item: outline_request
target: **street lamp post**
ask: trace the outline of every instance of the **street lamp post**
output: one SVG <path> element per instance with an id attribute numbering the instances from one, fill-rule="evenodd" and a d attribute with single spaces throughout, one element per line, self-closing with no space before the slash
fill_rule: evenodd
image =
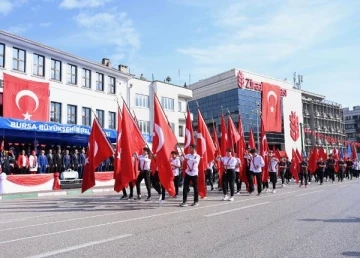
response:
<path id="1" fill-rule="evenodd" d="M 257 108 L 251 111 L 255 114 L 256 114 L 257 128 L 257 148 L 259 152 L 260 150 L 260 140 L 259 123 L 259 116 L 261 116 L 260 102 L 256 102 Z"/>
<path id="2" fill-rule="evenodd" d="M 303 156 L 304 151 L 303 136 L 303 123 L 300 123 L 300 130 L 301 144 L 301 152 Z"/>

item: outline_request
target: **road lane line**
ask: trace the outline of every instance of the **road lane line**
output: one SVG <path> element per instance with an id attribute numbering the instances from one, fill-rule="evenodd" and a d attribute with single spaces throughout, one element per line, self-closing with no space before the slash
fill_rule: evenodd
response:
<path id="1" fill-rule="evenodd" d="M 75 211 L 71 211 L 73 212 L 65 212 L 55 213 L 39 215 L 35 216 L 22 218 L 18 218 L 7 220 L 0 221 L 0 224 L 4 224 L 13 222 L 17 222 L 29 220 L 36 218 L 46 217 L 55 216 L 53 215 L 57 216 L 59 215 L 75 213 Z M 2 217 L 2 214 L 1 215 Z"/>
<path id="2" fill-rule="evenodd" d="M 314 191 L 302 194 L 298 195 L 295 196 L 297 197 L 309 195 L 315 193 L 322 192 L 326 190 L 317 190 L 319 191 Z"/>
<path id="3" fill-rule="evenodd" d="M 212 217 L 225 214 L 228 213 L 229 213 L 242 210 L 254 207 L 264 205 L 269 203 L 271 202 L 264 202 L 262 203 L 256 204 L 247 206 L 234 209 L 228 210 L 222 212 L 214 213 L 206 215 L 204 216 L 207 217 Z"/>
<path id="4" fill-rule="evenodd" d="M 66 248 L 53 251 L 44 253 L 41 254 L 28 257 L 29 258 L 44 258 L 53 256 L 81 249 L 88 247 L 89 247 L 114 241 L 128 237 L 132 236 L 132 234 L 128 234 L 126 235 L 122 235 L 115 237 L 97 241 L 90 242 L 83 244 L 73 246 Z"/>

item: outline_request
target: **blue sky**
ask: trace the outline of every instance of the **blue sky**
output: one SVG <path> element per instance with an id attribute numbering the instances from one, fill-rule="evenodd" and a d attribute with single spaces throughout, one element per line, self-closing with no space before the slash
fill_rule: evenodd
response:
<path id="1" fill-rule="evenodd" d="M 359 67 L 360 53 L 360 1 L 354 0 L 343 1 L 339 0 L 236 0 L 98 0 L 0 0 L 0 28 L 13 33 L 94 61 L 100 61 L 104 57 L 109 57 L 113 65 L 122 64 L 129 65 L 132 73 L 150 78 L 153 73 L 156 79 L 162 80 L 168 75 L 172 77 L 174 83 L 188 82 L 190 73 L 193 82 L 235 67 L 277 78 L 292 80 L 293 71 L 304 75 L 303 89 L 326 95 L 328 99 L 346 106 L 360 105 L 360 71 Z M 180 80 L 178 73 L 180 68 Z"/>

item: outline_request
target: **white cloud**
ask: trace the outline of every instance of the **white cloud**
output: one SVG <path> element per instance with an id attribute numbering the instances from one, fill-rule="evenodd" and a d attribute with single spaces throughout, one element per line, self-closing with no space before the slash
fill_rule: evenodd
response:
<path id="1" fill-rule="evenodd" d="M 42 27 L 48 27 L 52 25 L 52 22 L 44 22 L 39 24 L 41 28 Z"/>
<path id="2" fill-rule="evenodd" d="M 12 1 L 8 0 L 4 0 L 0 1 L 0 14 L 6 15 L 12 11 L 14 7 Z"/>
<path id="3" fill-rule="evenodd" d="M 22 25 L 12 26 L 7 29 L 6 31 L 13 34 L 17 35 L 21 35 L 28 31 L 32 26 L 32 24 L 24 24 Z"/>
<path id="4" fill-rule="evenodd" d="M 60 3 L 60 7 L 63 8 L 67 9 L 86 8 L 93 8 L 103 6 L 108 3 L 114 0 L 64 0 Z"/>

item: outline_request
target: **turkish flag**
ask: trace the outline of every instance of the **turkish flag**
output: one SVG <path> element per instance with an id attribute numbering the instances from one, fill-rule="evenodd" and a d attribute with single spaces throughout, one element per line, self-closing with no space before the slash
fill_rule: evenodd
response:
<path id="1" fill-rule="evenodd" d="M 269 152 L 268 144 L 264 127 L 264 124 L 262 120 L 261 122 L 261 138 L 260 151 L 260 155 L 263 157 L 265 165 L 263 168 L 262 172 L 262 182 L 267 182 L 269 177 L 269 173 L 268 169 L 269 163 L 268 150 Z"/>
<path id="2" fill-rule="evenodd" d="M 136 159 L 132 156 L 136 153 L 140 153 L 146 144 L 139 129 L 130 113 L 130 112 L 125 103 L 123 103 L 121 125 L 120 153 L 120 173 L 116 173 L 114 189 L 115 191 L 119 192 L 131 182 L 136 180 L 138 173 Z"/>
<path id="3" fill-rule="evenodd" d="M 122 121 L 122 117 L 120 107 L 118 108 L 117 125 L 117 136 L 115 153 L 114 158 L 114 179 L 116 179 L 117 174 L 120 174 L 121 168 L 121 162 L 120 164 L 121 158 L 121 137 L 122 127 L 121 129 Z M 116 185 L 116 182 L 115 183 Z"/>
<path id="4" fill-rule="evenodd" d="M 205 122 L 203 118 L 200 110 L 198 110 L 198 119 L 197 142 L 197 147 L 198 153 L 201 157 L 199 165 L 198 183 L 199 193 L 200 197 L 202 198 L 206 197 L 206 188 L 205 171 L 207 168 L 209 162 L 214 160 L 216 151 L 215 146 L 212 139 Z"/>
<path id="5" fill-rule="evenodd" d="M 319 157 L 322 157 L 325 162 L 327 159 L 327 155 L 323 147 L 320 147 L 319 153 Z"/>
<path id="6" fill-rule="evenodd" d="M 49 83 L 46 83 L 23 79 L 13 76 L 4 73 L 3 111 L 4 118 L 5 117 L 26 120 L 43 121 L 48 123 L 49 117 L 49 98 L 50 94 L 49 89 Z"/>
<path id="7" fill-rule="evenodd" d="M 252 149 L 256 149 L 256 147 L 254 137 L 253 130 L 251 127 L 249 137 L 249 143 L 248 143 L 250 148 Z"/>
<path id="8" fill-rule="evenodd" d="M 232 119 L 230 115 L 228 115 L 228 139 L 229 139 L 228 143 L 228 147 L 232 149 L 234 148 L 235 143 L 239 141 L 240 139 L 240 135 L 236 128 Z M 234 152 L 233 153 L 234 155 Z"/>
<path id="9" fill-rule="evenodd" d="M 247 162 L 247 160 L 245 160 L 245 151 L 246 145 L 243 128 L 242 121 L 240 116 L 239 114 L 238 129 L 238 130 L 240 137 L 239 141 L 237 143 L 237 149 L 238 157 L 241 161 L 241 166 L 240 175 L 241 181 L 245 183 L 248 189 L 248 181 L 246 173 L 247 165 L 245 162 Z"/>
<path id="10" fill-rule="evenodd" d="M 228 147 L 228 137 L 227 132 L 225 119 L 223 115 L 221 117 L 221 134 L 220 149 L 221 153 L 219 154 L 223 157 L 226 156 L 226 150 Z M 220 185 L 222 185 L 222 177 L 224 170 L 224 168 L 222 162 L 220 162 L 220 167 L 218 168 L 219 184 Z"/>
<path id="11" fill-rule="evenodd" d="M 221 151 L 219 142 L 216 129 L 215 125 L 213 125 L 213 140 L 215 147 L 215 151 L 216 149 L 215 155 L 217 156 L 221 155 Z M 216 165 L 217 170 L 219 173 L 221 166 L 221 162 L 219 160 L 215 159 L 215 161 L 214 161 Z"/>
<path id="12" fill-rule="evenodd" d="M 282 126 L 281 111 L 281 101 L 280 88 L 279 86 L 266 83 L 262 83 L 263 88 L 262 95 L 262 117 L 263 119 L 265 132 L 282 132 L 281 124 Z"/>
<path id="13" fill-rule="evenodd" d="M 191 118 L 190 110 L 188 108 L 187 111 L 186 121 L 185 132 L 185 137 L 184 148 L 184 152 L 185 154 L 189 154 L 190 152 L 190 145 L 195 144 L 194 133 Z M 187 163 L 185 162 L 184 161 L 183 168 L 183 176 L 185 176 L 185 172 L 187 167 Z"/>
<path id="14" fill-rule="evenodd" d="M 308 166 L 310 173 L 314 174 L 316 172 L 317 166 L 317 162 L 319 157 L 317 156 L 319 156 L 318 152 L 317 147 L 314 147 L 314 148 L 309 159 L 309 168 Z"/>
<path id="15" fill-rule="evenodd" d="M 297 155 L 294 149 L 292 149 L 292 157 L 290 169 L 291 174 L 292 174 L 296 181 L 297 182 L 299 181 L 299 177 L 298 175 L 300 167 L 300 163 L 301 161 L 299 160 Z"/>
<path id="16" fill-rule="evenodd" d="M 158 167 L 158 171 L 159 177 L 161 184 L 171 196 L 175 196 L 174 177 L 170 161 L 171 152 L 175 150 L 178 143 L 176 137 L 173 132 L 171 127 L 168 122 L 162 109 L 159 101 L 157 96 L 155 94 L 154 99 L 154 132 L 153 151 L 156 155 L 156 159 Z"/>
<path id="17" fill-rule="evenodd" d="M 89 139 L 88 144 L 88 148 L 87 155 L 85 163 L 84 172 L 82 183 L 82 193 L 94 186 L 95 186 L 95 170 L 99 165 L 102 162 L 108 158 L 113 155 L 113 149 L 107 139 L 101 127 L 96 119 L 93 120 L 92 128 Z"/>

